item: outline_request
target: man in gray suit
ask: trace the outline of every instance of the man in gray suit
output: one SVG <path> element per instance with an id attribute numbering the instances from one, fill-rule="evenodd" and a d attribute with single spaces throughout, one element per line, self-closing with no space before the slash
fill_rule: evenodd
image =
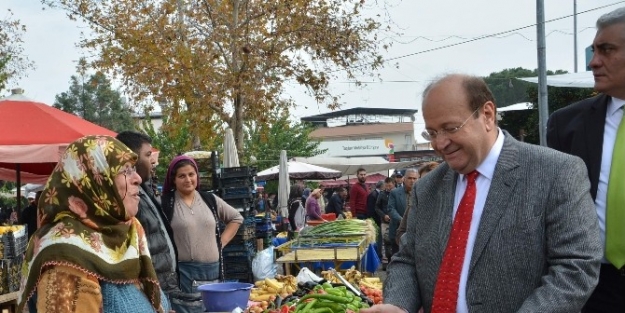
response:
<path id="1" fill-rule="evenodd" d="M 390 217 L 389 230 L 389 238 L 392 244 L 392 254 L 398 253 L 399 249 L 396 239 L 396 233 L 402 218 L 411 201 L 410 194 L 415 183 L 418 177 L 418 172 L 414 169 L 407 169 L 403 178 L 403 186 L 397 187 L 390 192 L 388 202 L 387 210 Z"/>
<path id="2" fill-rule="evenodd" d="M 392 258 L 385 283 L 384 304 L 360 311 L 364 313 L 383 312 L 417 312 L 422 306 L 425 312 L 579 312 L 597 283 L 602 250 L 597 219 L 589 190 L 590 186 L 585 165 L 579 158 L 542 147 L 519 142 L 497 127 L 495 99 L 482 78 L 460 75 L 449 75 L 430 84 L 423 93 L 423 112 L 426 128 L 423 135 L 445 162 L 416 184 L 412 194 L 414 206 L 408 215 L 407 233 L 401 239 L 399 252 Z"/>

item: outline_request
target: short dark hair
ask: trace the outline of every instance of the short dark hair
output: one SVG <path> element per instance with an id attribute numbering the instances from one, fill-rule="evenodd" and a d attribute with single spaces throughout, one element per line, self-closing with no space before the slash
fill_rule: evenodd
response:
<path id="1" fill-rule="evenodd" d="M 295 185 L 291 185 L 290 190 L 288 201 L 290 203 L 293 201 L 297 200 L 302 198 L 303 194 L 303 187 L 299 184 L 293 184 Z"/>
<path id="2" fill-rule="evenodd" d="M 359 173 L 364 171 L 365 173 L 366 171 L 367 170 L 361 167 L 357 169 L 357 174 L 359 174 Z"/>
<path id="3" fill-rule="evenodd" d="M 347 191 L 346 188 L 342 187 L 339 187 L 336 191 L 336 193 L 346 192 Z"/>
<path id="4" fill-rule="evenodd" d="M 385 178 L 384 182 L 387 183 L 394 183 L 394 181 L 393 177 L 388 177 L 386 178 Z"/>
<path id="5" fill-rule="evenodd" d="M 140 150 L 143 144 L 151 144 L 153 140 L 149 136 L 143 133 L 135 131 L 123 131 L 117 134 L 116 138 L 124 144 L 129 148 L 136 153 Z"/>

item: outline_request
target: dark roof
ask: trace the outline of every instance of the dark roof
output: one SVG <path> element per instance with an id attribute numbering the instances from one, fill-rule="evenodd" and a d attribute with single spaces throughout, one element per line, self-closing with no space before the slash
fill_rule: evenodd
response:
<path id="1" fill-rule="evenodd" d="M 332 118 L 343 117 L 349 115 L 377 115 L 400 116 L 411 116 L 417 113 L 419 111 L 415 109 L 402 109 L 380 108 L 370 108 L 359 107 L 343 110 L 334 111 L 327 113 L 304 117 L 301 118 L 301 121 L 310 122 L 316 122 L 318 123 Z"/>

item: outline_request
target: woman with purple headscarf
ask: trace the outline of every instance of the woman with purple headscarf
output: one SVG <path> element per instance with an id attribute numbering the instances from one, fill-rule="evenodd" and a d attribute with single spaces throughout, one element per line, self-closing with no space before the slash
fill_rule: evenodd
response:
<path id="1" fill-rule="evenodd" d="M 207 282 L 223 280 L 223 259 L 221 251 L 236 234 L 244 219 L 239 212 L 224 201 L 211 193 L 199 191 L 198 170 L 197 164 L 192 158 L 185 156 L 178 156 L 170 163 L 163 187 L 162 202 L 163 211 L 170 222 L 177 251 L 180 285 L 183 295 L 172 295 L 172 307 L 177 313 L 196 312 L 203 312 L 204 308 L 201 302 L 201 297 L 197 290 L 198 286 Z M 226 226 L 220 230 L 220 222 Z"/>

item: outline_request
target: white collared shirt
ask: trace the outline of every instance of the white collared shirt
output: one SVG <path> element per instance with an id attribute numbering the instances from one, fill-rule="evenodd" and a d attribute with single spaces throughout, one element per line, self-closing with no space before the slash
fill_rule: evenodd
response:
<path id="1" fill-rule="evenodd" d="M 469 267 L 481 217 L 493 177 L 496 165 L 504 143 L 504 134 L 498 127 L 498 136 L 488 155 L 480 165 L 475 169 L 479 172 L 476 182 L 476 197 L 474 207 L 464 260 L 460 278 L 457 307 L 456 312 L 461 313 L 469 313 L 466 298 L 466 290 Z M 456 212 L 467 185 L 465 175 L 460 174 L 457 181 L 454 204 L 453 216 L 455 217 Z"/>
<path id="2" fill-rule="evenodd" d="M 611 166 L 613 150 L 619 125 L 623 116 L 623 110 L 619 109 L 625 104 L 625 100 L 612 97 L 608 104 L 603 137 L 603 142 L 600 173 L 599 177 L 598 186 L 595 202 L 596 209 L 599 222 L 601 238 L 603 245 L 605 246 L 606 207 L 608 184 Z M 609 263 L 604 257 L 603 262 L 605 263 Z"/>

